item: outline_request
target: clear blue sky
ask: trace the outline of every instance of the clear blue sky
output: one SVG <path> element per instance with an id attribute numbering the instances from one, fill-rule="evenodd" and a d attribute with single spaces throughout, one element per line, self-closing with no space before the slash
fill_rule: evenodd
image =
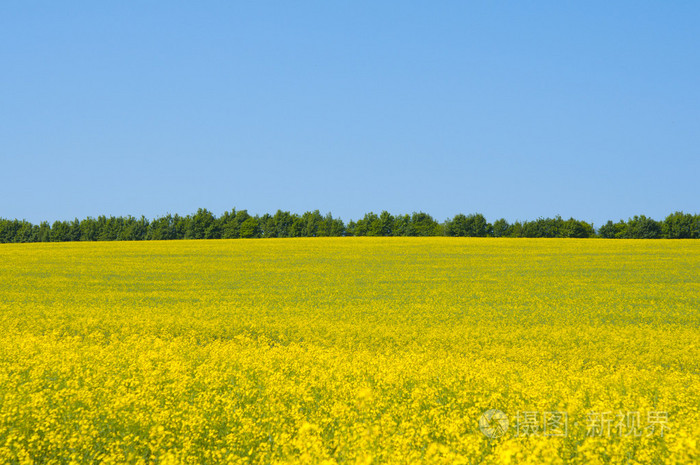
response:
<path id="1" fill-rule="evenodd" d="M 700 213 L 700 2 L 623 1 L 617 2 L 449 2 L 89 1 L 51 2 L 5 0 L 0 3 L 0 217 L 34 221 L 80 218 L 102 214 L 156 217 L 169 213 L 189 214 L 204 206 L 218 215 L 234 207 L 261 214 L 278 210 L 331 212 L 347 221 L 370 211 L 428 212 L 441 221 L 457 213 L 481 212 L 489 219 L 532 219 L 559 214 L 596 223 L 643 214 L 659 219 L 676 210 Z"/>

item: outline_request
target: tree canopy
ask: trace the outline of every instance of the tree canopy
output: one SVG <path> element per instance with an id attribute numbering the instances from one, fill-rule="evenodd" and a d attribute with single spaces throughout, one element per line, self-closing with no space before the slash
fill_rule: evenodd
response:
<path id="1" fill-rule="evenodd" d="M 0 218 L 0 243 L 88 241 L 262 238 L 354 236 L 422 236 L 576 238 L 695 239 L 700 238 L 700 215 L 674 211 L 661 222 L 642 215 L 615 222 L 609 221 L 596 230 L 591 223 L 570 218 L 565 220 L 561 216 L 510 223 L 502 217 L 490 224 L 482 214 L 458 214 L 440 223 L 426 212 L 415 212 L 411 214 L 393 215 L 386 211 L 380 213 L 368 212 L 363 218 L 346 223 L 328 213 L 323 215 L 317 210 L 300 214 L 278 210 L 275 214 L 251 215 L 245 210 L 231 209 L 218 217 L 208 210 L 200 207 L 195 214 L 183 216 L 169 214 L 152 220 L 146 218 L 102 216 L 49 223 L 45 221 L 37 225 L 24 220 Z"/>

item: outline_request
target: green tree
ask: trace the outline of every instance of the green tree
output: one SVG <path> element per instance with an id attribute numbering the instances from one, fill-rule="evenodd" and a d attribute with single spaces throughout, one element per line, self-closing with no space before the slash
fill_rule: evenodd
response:
<path id="1" fill-rule="evenodd" d="M 211 212 L 203 208 L 199 208 L 196 213 L 189 218 L 188 225 L 185 234 L 186 239 L 220 238 L 221 236 L 218 225 L 214 216 Z"/>
<path id="2" fill-rule="evenodd" d="M 51 239 L 51 229 L 49 224 L 46 220 L 40 223 L 37 234 L 37 240 L 41 242 L 49 242 Z"/>
<path id="3" fill-rule="evenodd" d="M 62 242 L 70 240 L 70 223 L 63 221 L 55 221 L 51 228 L 51 242 Z"/>
<path id="4" fill-rule="evenodd" d="M 516 220 L 510 227 L 508 237 L 528 237 L 526 236 L 525 235 L 524 226 L 521 222 Z"/>
<path id="5" fill-rule="evenodd" d="M 125 220 L 124 218 L 117 240 L 134 241 L 145 240 L 147 236 L 149 228 L 149 221 L 143 216 L 137 219 L 129 215 Z"/>
<path id="6" fill-rule="evenodd" d="M 354 230 L 354 236 L 376 236 L 380 235 L 381 229 L 381 225 L 379 221 L 379 217 L 373 212 L 368 212 L 370 213 L 366 213 L 364 217 L 356 222 Z"/>
<path id="7" fill-rule="evenodd" d="M 570 218 L 563 223 L 559 232 L 559 237 L 570 238 L 588 238 L 594 236 L 594 229 L 592 225 L 588 223 Z"/>
<path id="8" fill-rule="evenodd" d="M 98 219 L 98 233 L 97 240 L 104 241 L 112 241 L 117 240 L 121 232 L 122 227 L 123 223 L 123 218 L 118 218 L 111 216 L 109 219 L 103 216 L 99 216 Z"/>
<path id="9" fill-rule="evenodd" d="M 319 236 L 319 231 L 321 229 L 323 222 L 323 218 L 318 210 L 311 212 L 306 212 L 302 215 L 301 220 L 303 225 L 301 233 L 301 237 L 315 237 Z"/>
<path id="10" fill-rule="evenodd" d="M 333 218 L 329 212 L 324 219 L 325 223 L 328 230 L 328 236 L 337 237 L 346 235 L 346 228 L 343 222 L 340 218 Z"/>
<path id="11" fill-rule="evenodd" d="M 253 217 L 245 210 L 241 210 L 237 211 L 233 210 L 228 216 L 226 221 L 222 225 L 222 237 L 225 238 L 230 239 L 243 237 L 241 230 L 242 224 L 247 220 Z"/>
<path id="12" fill-rule="evenodd" d="M 616 229 L 614 223 L 609 219 L 606 224 L 602 225 L 598 230 L 598 235 L 602 238 L 611 239 L 616 237 Z"/>
<path id="13" fill-rule="evenodd" d="M 700 238 L 700 232 L 697 228 L 697 224 L 693 215 L 680 212 L 675 212 L 666 217 L 662 224 L 662 236 L 668 238 L 673 239 Z"/>
<path id="14" fill-rule="evenodd" d="M 12 242 L 21 243 L 28 243 L 37 241 L 37 231 L 31 223 L 25 220 L 16 222 L 17 226 L 15 228 L 16 232 Z"/>
<path id="15" fill-rule="evenodd" d="M 457 214 L 451 219 L 446 220 L 445 231 L 446 236 L 461 237 L 467 236 L 466 216 L 462 214 Z"/>
<path id="16" fill-rule="evenodd" d="M 622 238 L 626 237 L 627 223 L 621 220 L 616 223 L 614 223 L 610 220 L 598 229 L 598 236 L 602 238 Z"/>
<path id="17" fill-rule="evenodd" d="M 564 224 L 564 222 L 560 216 L 553 218 L 543 218 L 541 217 L 533 221 L 524 222 L 522 226 L 522 233 L 523 237 L 540 238 L 548 238 L 561 237 L 560 232 Z"/>
<path id="18" fill-rule="evenodd" d="M 660 238 L 662 235 L 662 229 L 660 223 L 643 215 L 636 216 L 636 215 L 627 221 L 627 226 L 625 234 L 625 238 L 646 239 L 651 239 Z"/>
<path id="19" fill-rule="evenodd" d="M 278 210 L 273 217 L 276 232 L 274 237 L 291 237 L 292 233 L 292 226 L 298 218 L 296 215 L 292 215 L 290 212 Z"/>
<path id="20" fill-rule="evenodd" d="M 446 221 L 445 234 L 449 236 L 472 237 L 485 237 L 492 233 L 492 228 L 485 218 L 482 214 L 477 213 L 467 216 L 460 214 L 456 215 L 452 220 Z"/>
<path id="21" fill-rule="evenodd" d="M 511 232 L 511 227 L 507 220 L 502 218 L 495 221 L 492 226 L 492 235 L 495 237 L 508 237 Z"/>
<path id="22" fill-rule="evenodd" d="M 16 234 L 19 227 L 19 221 L 15 220 L 0 219 L 0 243 L 11 243 L 15 241 Z"/>
<path id="23" fill-rule="evenodd" d="M 260 237 L 260 233 L 258 224 L 257 220 L 253 217 L 249 217 L 242 222 L 240 228 L 240 238 L 251 238 Z"/>
<path id="24" fill-rule="evenodd" d="M 157 218 L 150 222 L 146 236 L 146 240 L 171 240 L 177 238 L 174 219 L 171 214 L 168 214 L 163 217 Z"/>
<path id="25" fill-rule="evenodd" d="M 80 241 L 96 241 L 99 236 L 99 226 L 98 221 L 90 217 L 88 217 L 80 221 Z"/>
<path id="26" fill-rule="evenodd" d="M 394 236 L 394 229 L 395 217 L 385 210 L 380 213 L 378 218 L 379 234 L 377 235 L 384 236 Z"/>
<path id="27" fill-rule="evenodd" d="M 80 241 L 82 235 L 81 224 L 80 219 L 76 218 L 71 222 L 70 222 L 68 235 L 69 237 L 68 241 Z"/>
<path id="28" fill-rule="evenodd" d="M 436 236 L 439 232 L 439 224 L 435 221 L 431 215 L 423 212 L 414 212 L 411 216 L 411 224 L 416 236 Z"/>

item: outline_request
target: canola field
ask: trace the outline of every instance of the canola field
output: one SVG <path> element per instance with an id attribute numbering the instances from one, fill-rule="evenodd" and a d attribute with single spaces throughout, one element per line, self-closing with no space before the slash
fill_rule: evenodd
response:
<path id="1" fill-rule="evenodd" d="M 700 459 L 700 241 L 444 238 L 332 238 L 143 242 L 9 244 L 0 246 L 0 464 L 107 463 L 199 464 L 208 463 L 394 463 L 495 464 L 698 463 Z"/>

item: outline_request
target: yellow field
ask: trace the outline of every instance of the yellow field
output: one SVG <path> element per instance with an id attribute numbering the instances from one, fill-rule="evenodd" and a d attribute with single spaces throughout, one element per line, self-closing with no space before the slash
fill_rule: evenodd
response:
<path id="1" fill-rule="evenodd" d="M 146 242 L 22 244 L 0 246 L 0 463 L 277 463 L 689 463 L 700 461 L 700 241 L 667 241 L 414 238 L 340 238 Z M 488 409 L 502 410 L 510 424 L 498 431 L 496 422 L 478 424 Z"/>

